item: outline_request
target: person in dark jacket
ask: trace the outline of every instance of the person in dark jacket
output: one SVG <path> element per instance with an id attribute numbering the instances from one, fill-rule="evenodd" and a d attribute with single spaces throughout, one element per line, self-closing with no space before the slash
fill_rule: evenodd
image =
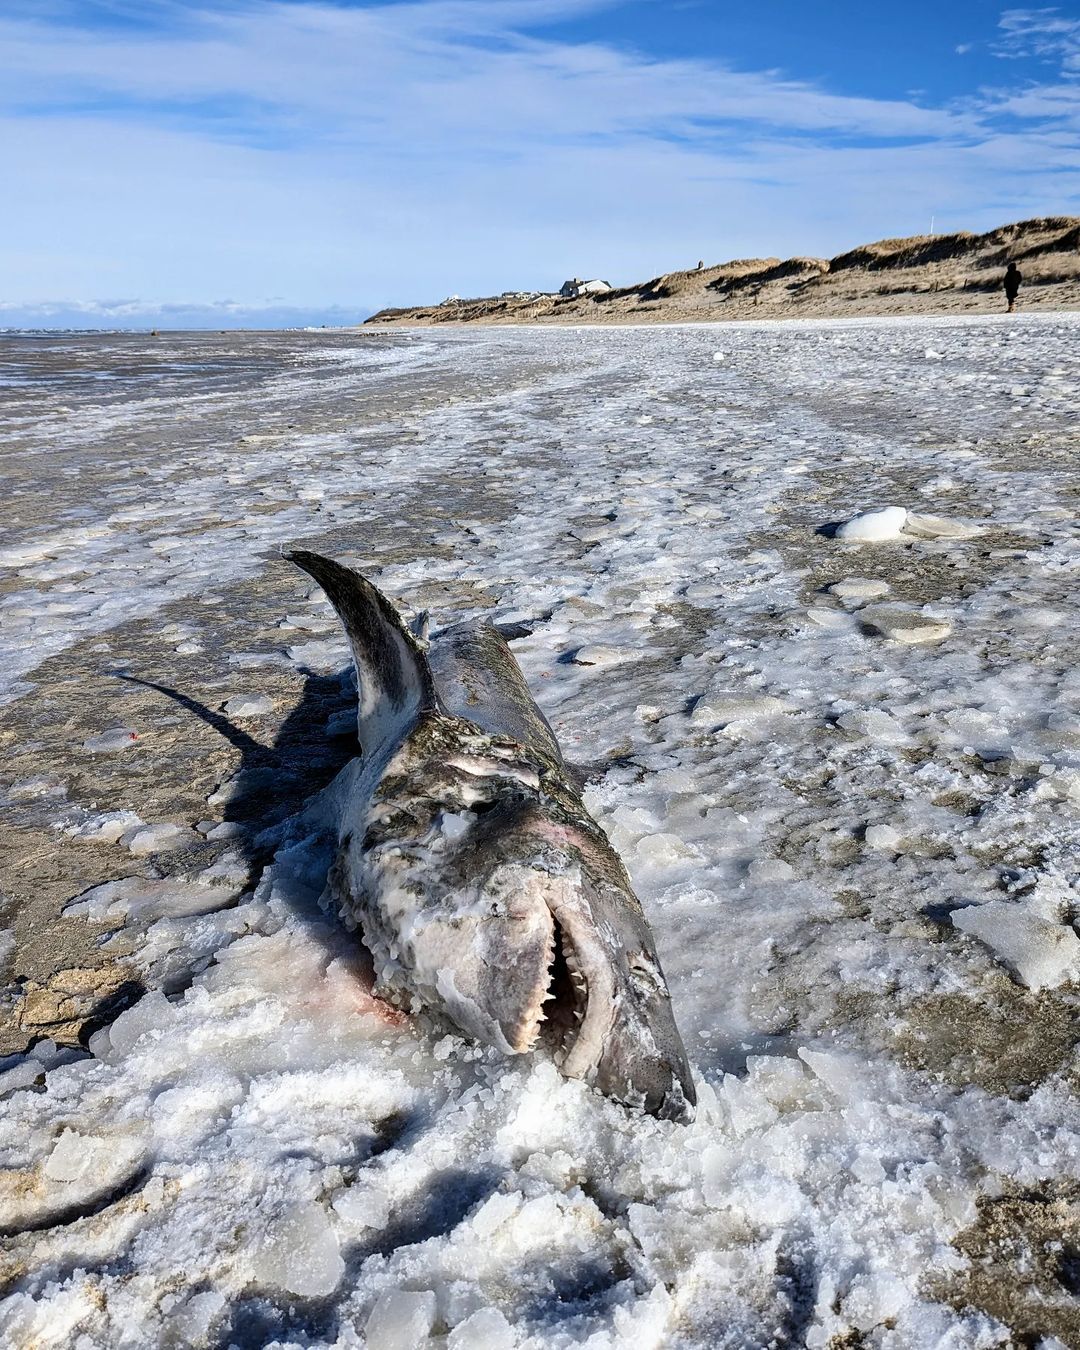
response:
<path id="1" fill-rule="evenodd" d="M 1004 288 L 1008 304 L 1008 312 L 1014 312 L 1016 299 L 1022 282 L 1022 275 L 1014 262 L 1010 262 L 1004 278 Z"/>

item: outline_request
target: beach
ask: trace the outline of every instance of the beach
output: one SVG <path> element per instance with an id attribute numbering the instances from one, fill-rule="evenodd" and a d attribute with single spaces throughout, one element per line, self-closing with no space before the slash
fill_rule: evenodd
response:
<path id="1" fill-rule="evenodd" d="M 1080 1343 L 1076 1274 L 1080 1237 L 1078 990 L 1077 450 L 1080 316 L 1047 314 L 651 326 L 161 334 L 0 335 L 0 445 L 5 485 L 0 573 L 3 1011 L 0 1338 L 12 1344 L 537 1347 L 954 1346 Z M 355 936 L 318 906 L 331 853 L 313 797 L 357 751 L 347 645 L 322 592 L 278 555 L 298 544 L 357 566 L 408 613 L 518 625 L 513 650 L 568 759 L 588 774 L 586 801 L 622 857 L 653 929 L 699 1088 L 698 1118 L 687 1127 L 644 1118 L 560 1076 L 543 1054 L 506 1060 L 430 1018 L 393 1015 L 365 987 Z M 853 516 L 895 510 L 847 533 Z"/>

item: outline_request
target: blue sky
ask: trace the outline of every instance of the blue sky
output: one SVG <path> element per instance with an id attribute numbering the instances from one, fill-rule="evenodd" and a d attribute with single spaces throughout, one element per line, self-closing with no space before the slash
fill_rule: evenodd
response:
<path id="1" fill-rule="evenodd" d="M 831 255 L 861 241 L 927 230 L 982 229 L 1032 215 L 1080 213 L 1080 5 L 1012 9 L 986 0 L 912 0 L 900 7 L 832 0 L 673 0 L 411 0 L 379 4 L 341 0 L 5 0 L 0 13 L 0 168 L 7 191 L 0 219 L 0 324 L 177 325 L 347 321 L 380 306 L 526 287 L 555 288 L 571 273 L 628 282 L 683 265 L 750 256 Z"/>

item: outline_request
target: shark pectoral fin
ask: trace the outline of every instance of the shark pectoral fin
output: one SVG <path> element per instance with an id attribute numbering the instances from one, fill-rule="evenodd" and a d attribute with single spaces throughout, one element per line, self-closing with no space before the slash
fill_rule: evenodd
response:
<path id="1" fill-rule="evenodd" d="M 439 708 L 431 671 L 422 647 L 391 603 L 367 580 L 355 571 L 315 553 L 299 550 L 283 555 L 318 581 L 333 605 L 349 638 L 358 679 L 358 737 L 365 757 L 373 756 L 385 745 L 399 741 L 422 713 Z"/>

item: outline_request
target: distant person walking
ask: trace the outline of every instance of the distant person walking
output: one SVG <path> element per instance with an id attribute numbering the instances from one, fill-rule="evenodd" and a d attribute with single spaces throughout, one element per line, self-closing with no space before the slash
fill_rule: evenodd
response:
<path id="1" fill-rule="evenodd" d="M 1008 303 L 1007 312 L 1014 312 L 1016 300 L 1022 281 L 1022 275 L 1014 262 L 1010 262 L 1004 277 L 1004 289 Z"/>

